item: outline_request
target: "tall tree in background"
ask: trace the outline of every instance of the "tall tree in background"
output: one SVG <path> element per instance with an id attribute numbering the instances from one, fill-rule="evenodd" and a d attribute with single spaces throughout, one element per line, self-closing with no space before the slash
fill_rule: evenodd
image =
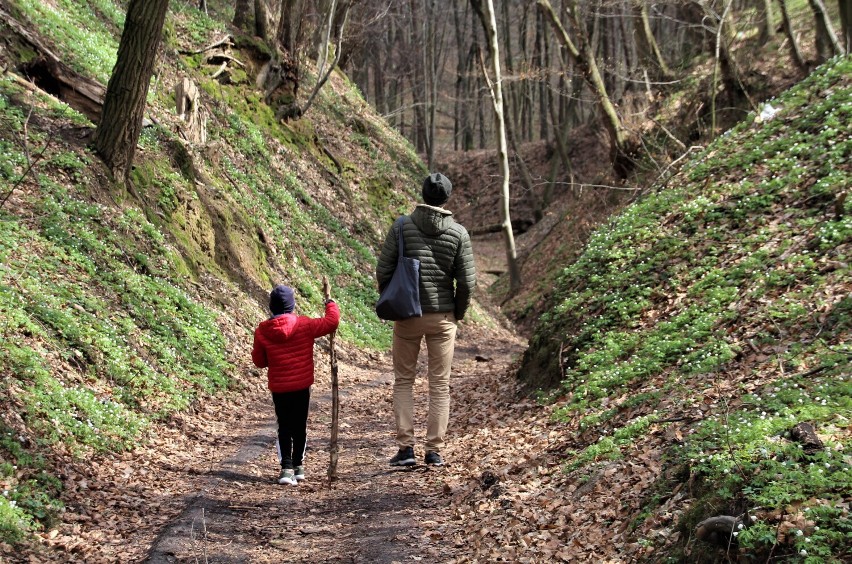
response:
<path id="1" fill-rule="evenodd" d="M 294 56 L 298 46 L 302 40 L 303 29 L 302 24 L 303 0 L 281 0 L 276 39 L 280 47 Z"/>
<path id="2" fill-rule="evenodd" d="M 248 30 L 252 15 L 252 0 L 235 0 L 234 15 L 232 23 L 239 30 L 247 32 Z"/>
<path id="3" fill-rule="evenodd" d="M 425 70 L 423 87 L 426 95 L 425 100 L 427 106 L 425 115 L 426 123 L 424 128 L 427 166 L 432 170 L 435 159 L 437 116 L 439 92 L 444 68 L 446 25 L 448 19 L 446 10 L 442 5 L 439 9 L 437 0 L 429 0 L 425 3 L 426 13 L 423 19 L 425 44 L 423 65 Z"/>
<path id="4" fill-rule="evenodd" d="M 822 0 L 809 0 L 815 18 L 816 30 L 816 36 L 815 40 L 818 62 L 824 62 L 833 56 L 842 52 L 838 39 L 834 31 L 826 9 Z M 844 0 L 848 3 L 852 0 Z"/>
<path id="5" fill-rule="evenodd" d="M 611 156 L 615 170 L 623 178 L 631 168 L 630 159 L 631 150 L 628 146 L 629 137 L 608 94 L 604 81 L 597 64 L 593 49 L 581 18 L 577 1 L 570 0 L 570 6 L 567 12 L 577 32 L 577 45 L 571 39 L 554 10 L 549 0 L 537 0 L 537 4 L 552 26 L 559 40 L 581 72 L 593 93 L 603 114 L 604 125 L 610 138 Z"/>
<path id="6" fill-rule="evenodd" d="M 341 0 L 341 6 L 345 7 L 342 12 L 338 12 L 336 0 L 333 0 L 329 7 L 327 16 L 328 24 L 323 46 L 320 50 L 320 56 L 317 67 L 318 76 L 315 86 L 305 105 L 301 109 L 301 115 L 305 114 L 311 106 L 317 95 L 336 67 L 341 57 L 343 34 L 348 17 L 349 10 L 352 4 L 351 0 Z M 331 39 L 336 36 L 336 40 L 334 57 L 331 63 L 327 63 L 328 51 L 328 45 Z"/>
<path id="7" fill-rule="evenodd" d="M 787 8 L 786 0 L 778 0 L 781 16 L 783 29 L 785 33 L 792 57 L 799 69 L 803 71 L 807 71 L 807 64 L 799 46 L 798 42 L 793 31 L 791 22 Z"/>
<path id="8" fill-rule="evenodd" d="M 169 0 L 130 0 L 114 69 L 107 86 L 101 118 L 95 133 L 93 143 L 96 152 L 116 176 L 126 178 L 129 173 L 142 126 L 147 94 L 161 37 Z"/>
<path id="9" fill-rule="evenodd" d="M 848 0 L 838 0 L 838 4 L 841 23 L 841 28 L 843 45 L 846 54 L 852 53 L 852 1 Z"/>
<path id="10" fill-rule="evenodd" d="M 264 41 L 268 41 L 268 12 L 265 0 L 254 0 L 255 25 L 254 30 L 255 35 Z"/>
<path id="11" fill-rule="evenodd" d="M 673 75 L 660 50 L 657 42 L 653 34 L 648 13 L 647 0 L 632 0 L 632 8 L 634 20 L 635 40 L 640 59 L 653 79 L 671 79 Z"/>
<path id="12" fill-rule="evenodd" d="M 760 18 L 761 27 L 760 25 L 761 32 L 759 37 L 761 44 L 767 43 L 775 33 L 775 26 L 772 5 L 772 0 L 762 0 L 762 8 Z"/>
<path id="13" fill-rule="evenodd" d="M 494 108 L 497 133 L 498 150 L 502 173 L 501 210 L 500 215 L 506 250 L 510 281 L 510 296 L 515 293 L 521 288 L 521 276 L 518 262 L 510 216 L 509 170 L 507 140 L 502 89 L 502 80 L 496 22 L 492 0 L 471 0 L 471 4 L 480 17 L 484 28 L 491 62 L 491 69 L 494 76 L 492 81 L 489 77 L 484 65 L 482 70 L 489 87 Z"/>

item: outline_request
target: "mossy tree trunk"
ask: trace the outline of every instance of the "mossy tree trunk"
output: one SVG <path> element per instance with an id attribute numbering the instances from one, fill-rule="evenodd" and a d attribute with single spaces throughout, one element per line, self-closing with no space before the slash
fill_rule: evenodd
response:
<path id="1" fill-rule="evenodd" d="M 93 143 L 96 152 L 116 176 L 126 179 L 131 167 L 136 147 L 141 131 L 149 84 L 153 71 L 169 1 L 165 0 L 130 0 L 119 46 L 116 63 L 107 86 L 101 118 L 95 134 Z"/>

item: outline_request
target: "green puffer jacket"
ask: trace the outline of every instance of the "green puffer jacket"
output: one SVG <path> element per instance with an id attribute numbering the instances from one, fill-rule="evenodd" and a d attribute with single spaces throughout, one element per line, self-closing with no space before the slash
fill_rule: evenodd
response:
<path id="1" fill-rule="evenodd" d="M 476 275 L 472 248 L 469 235 L 465 228 L 454 220 L 450 211 L 420 203 L 403 225 L 404 253 L 406 257 L 419 259 L 421 263 L 420 292 L 420 303 L 424 313 L 453 311 L 457 320 L 463 319 L 468 309 L 476 282 Z M 380 290 L 390 281 L 396 266 L 398 257 L 398 242 L 396 222 L 386 236 L 377 264 L 376 277 Z"/>

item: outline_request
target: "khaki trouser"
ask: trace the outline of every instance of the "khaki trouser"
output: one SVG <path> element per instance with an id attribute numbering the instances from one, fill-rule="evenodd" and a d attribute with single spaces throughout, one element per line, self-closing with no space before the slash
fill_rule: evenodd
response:
<path id="1" fill-rule="evenodd" d="M 421 340 L 425 337 L 428 359 L 428 369 L 427 373 L 429 393 L 426 444 L 426 451 L 440 452 L 448 425 L 450 400 L 449 383 L 457 325 L 453 312 L 425 313 L 420 317 L 395 322 L 392 351 L 394 371 L 393 404 L 397 430 L 397 440 L 399 448 L 413 447 L 415 441 L 413 417 L 414 408 L 413 389 Z"/>

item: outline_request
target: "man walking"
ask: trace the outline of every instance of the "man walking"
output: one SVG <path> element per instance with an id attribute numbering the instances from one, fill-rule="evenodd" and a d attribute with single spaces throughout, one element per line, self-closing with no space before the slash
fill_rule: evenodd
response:
<path id="1" fill-rule="evenodd" d="M 449 382 L 457 324 L 466 314 L 476 282 L 473 254 L 469 235 L 465 228 L 454 220 L 451 212 L 442 207 L 448 200 L 452 190 L 451 181 L 441 173 L 432 173 L 424 180 L 422 191 L 423 203 L 418 205 L 399 227 L 395 223 L 386 236 L 377 265 L 376 276 L 380 290 L 390 281 L 397 263 L 398 253 L 398 228 L 403 230 L 405 256 L 420 260 L 420 300 L 423 316 L 394 322 L 392 357 L 394 370 L 393 402 L 399 452 L 390 460 L 390 466 L 407 466 L 416 464 L 414 450 L 413 389 L 421 341 L 425 339 L 428 356 L 428 380 L 429 398 L 424 462 L 431 465 L 443 465 L 441 454 L 449 418 Z"/>

